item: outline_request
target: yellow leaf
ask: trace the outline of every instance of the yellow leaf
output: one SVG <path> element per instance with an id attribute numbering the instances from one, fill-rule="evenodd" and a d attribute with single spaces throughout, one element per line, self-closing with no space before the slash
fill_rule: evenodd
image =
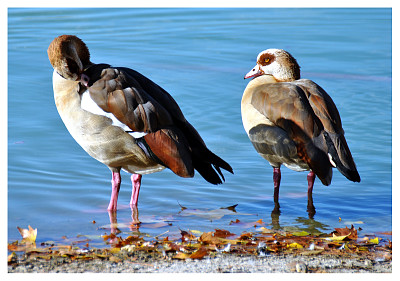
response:
<path id="1" fill-rule="evenodd" d="M 350 235 L 339 236 L 335 236 L 337 235 L 333 234 L 333 237 L 329 237 L 325 238 L 326 240 L 333 241 L 341 241 L 345 239 L 345 238 L 349 236 Z"/>
<path id="2" fill-rule="evenodd" d="M 184 252 L 180 252 L 176 254 L 173 258 L 174 259 L 179 259 L 184 260 L 188 258 L 189 258 L 189 254 L 183 253 Z"/>
<path id="3" fill-rule="evenodd" d="M 306 236 L 311 234 L 305 231 L 300 231 L 302 232 L 296 232 L 292 233 L 292 235 L 297 236 Z"/>
<path id="4" fill-rule="evenodd" d="M 110 251 L 110 253 L 114 254 L 119 252 L 121 249 L 119 248 L 111 248 Z"/>
<path id="5" fill-rule="evenodd" d="M 190 230 L 190 232 L 192 232 L 194 234 L 201 234 L 199 235 L 203 234 L 203 232 L 198 230 Z"/>
<path id="6" fill-rule="evenodd" d="M 302 249 L 303 247 L 303 246 L 295 242 L 294 243 L 288 244 L 287 247 L 289 248 L 293 248 Z"/>
<path id="7" fill-rule="evenodd" d="M 368 242 L 375 244 L 379 244 L 379 238 L 377 237 L 374 238 L 369 240 Z"/>
<path id="8" fill-rule="evenodd" d="M 37 229 L 33 229 L 29 224 L 28 229 L 23 229 L 17 226 L 17 228 L 19 231 L 24 241 L 28 242 L 33 243 L 36 241 L 37 233 Z"/>

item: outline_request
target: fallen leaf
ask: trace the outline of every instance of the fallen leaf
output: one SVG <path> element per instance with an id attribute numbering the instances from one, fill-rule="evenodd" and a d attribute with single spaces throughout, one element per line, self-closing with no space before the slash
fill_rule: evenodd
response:
<path id="1" fill-rule="evenodd" d="M 329 237 L 323 238 L 329 241 L 343 241 L 346 237 L 347 239 L 348 235 L 340 236 L 336 236 L 334 235 L 333 237 Z"/>
<path id="2" fill-rule="evenodd" d="M 178 253 L 174 256 L 171 258 L 175 259 L 179 259 L 184 260 L 188 258 L 189 258 L 189 254 L 183 253 L 184 252 L 180 252 Z"/>
<path id="3" fill-rule="evenodd" d="M 268 229 L 264 227 L 261 227 L 256 229 L 257 231 L 261 231 L 263 233 L 274 233 L 274 231 L 270 229 Z"/>
<path id="4" fill-rule="evenodd" d="M 207 244 L 217 244 L 221 243 L 221 240 L 218 238 L 214 236 L 213 237 L 213 232 L 205 232 L 200 236 L 199 241 L 204 243 Z"/>
<path id="5" fill-rule="evenodd" d="M 253 234 L 251 233 L 243 233 L 239 238 L 239 240 L 250 240 L 253 236 Z"/>
<path id="6" fill-rule="evenodd" d="M 28 243 L 33 243 L 36 241 L 37 233 L 37 229 L 33 229 L 29 224 L 28 229 L 23 229 L 17 226 L 17 228 L 19 231 L 23 239 L 23 241 L 30 242 Z"/>
<path id="7" fill-rule="evenodd" d="M 7 257 L 8 263 L 15 262 L 17 260 L 17 256 L 15 252 L 12 252 L 9 256 L 8 254 L 8 259 Z"/>
<path id="8" fill-rule="evenodd" d="M 303 247 L 303 246 L 296 242 L 293 243 L 289 244 L 287 244 L 288 249 L 289 248 L 293 248 L 302 249 Z"/>
<path id="9" fill-rule="evenodd" d="M 369 240 L 368 242 L 371 243 L 375 244 L 379 244 L 379 238 L 377 237 L 374 238 Z"/>
<path id="10" fill-rule="evenodd" d="M 226 230 L 216 229 L 214 235 L 214 237 L 222 238 L 226 238 L 230 236 L 234 236 L 236 235 Z"/>
<path id="11" fill-rule="evenodd" d="M 121 248 L 111 248 L 110 251 L 110 253 L 114 254 L 120 252 L 121 250 Z"/>
<path id="12" fill-rule="evenodd" d="M 303 236 L 307 236 L 311 234 L 305 231 L 301 231 L 299 232 L 293 232 L 292 235 L 297 236 L 301 236 L 299 237 Z"/>
<path id="13" fill-rule="evenodd" d="M 352 224 L 350 230 L 347 226 L 344 228 L 335 228 L 335 231 L 331 233 L 336 236 L 345 236 L 349 238 L 350 239 L 357 239 L 358 235 L 357 236 L 357 231 Z"/>
<path id="14" fill-rule="evenodd" d="M 200 247 L 200 248 L 189 256 L 189 258 L 194 259 L 201 259 L 206 255 L 207 255 L 208 252 L 206 247 Z"/>
<path id="15" fill-rule="evenodd" d="M 244 228 L 251 228 L 266 224 L 262 221 L 262 219 L 252 222 L 241 222 L 240 220 L 236 219 L 236 221 L 231 221 L 230 224 L 236 224 L 241 227 Z"/>
<path id="16" fill-rule="evenodd" d="M 194 235 L 188 232 L 181 230 L 180 229 L 181 233 L 181 238 L 182 242 L 195 240 L 197 238 Z"/>

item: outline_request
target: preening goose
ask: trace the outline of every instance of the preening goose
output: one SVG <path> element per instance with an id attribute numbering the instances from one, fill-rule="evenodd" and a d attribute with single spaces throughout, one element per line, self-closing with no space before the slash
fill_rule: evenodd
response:
<path id="1" fill-rule="evenodd" d="M 72 35 L 63 35 L 54 39 L 48 49 L 49 59 L 54 69 L 53 78 L 54 97 L 57 109 L 65 125 L 72 136 L 89 155 L 108 166 L 112 173 L 112 192 L 108 210 L 116 211 L 119 190 L 121 181 L 120 170 L 123 169 L 132 174 L 132 195 L 130 203 L 132 207 L 137 206 L 142 174 L 153 173 L 168 168 L 181 177 L 193 177 L 196 169 L 204 179 L 213 184 L 220 184 L 224 178 L 220 168 L 233 173 L 231 166 L 209 150 L 196 130 L 185 118 L 175 100 L 162 88 L 141 74 L 131 69 L 122 67 L 113 67 L 107 64 L 95 64 L 91 62 L 88 48 L 82 40 Z"/>
<path id="2" fill-rule="evenodd" d="M 345 177 L 354 182 L 360 182 L 360 177 L 345 138 L 339 113 L 331 97 L 316 83 L 307 79 L 300 79 L 300 68 L 297 62 L 288 52 L 278 49 L 268 49 L 258 54 L 256 66 L 243 78 L 253 78 L 248 84 L 243 94 L 241 105 L 242 120 L 245 130 L 256 150 L 273 168 L 274 194 L 275 209 L 279 210 L 279 191 L 281 176 L 280 168 L 282 164 L 295 171 L 310 171 L 307 177 L 308 183 L 308 207 L 315 210 L 312 201 L 312 192 L 316 175 L 324 185 L 330 185 L 332 177 L 332 167 L 336 167 Z"/>

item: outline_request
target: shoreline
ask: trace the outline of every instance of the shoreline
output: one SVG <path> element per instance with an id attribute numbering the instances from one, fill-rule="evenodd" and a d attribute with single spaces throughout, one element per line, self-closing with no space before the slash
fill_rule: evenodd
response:
<path id="1" fill-rule="evenodd" d="M 299 253 L 281 254 L 268 254 L 264 256 L 246 255 L 226 253 L 214 253 L 201 259 L 188 259 L 182 260 L 174 259 L 172 255 L 166 255 L 156 252 L 145 252 L 141 251 L 132 253 L 121 251 L 103 258 L 83 259 L 75 259 L 71 256 L 48 257 L 49 259 L 35 257 L 25 254 L 18 257 L 8 265 L 8 273 L 297 273 L 392 273 L 392 258 L 385 259 L 374 254 L 366 256 L 365 255 L 349 254 L 342 256 L 318 253 L 309 255 Z"/>

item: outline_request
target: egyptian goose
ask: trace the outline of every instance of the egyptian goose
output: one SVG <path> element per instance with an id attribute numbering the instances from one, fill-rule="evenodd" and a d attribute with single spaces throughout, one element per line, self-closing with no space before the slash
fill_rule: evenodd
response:
<path id="1" fill-rule="evenodd" d="M 254 77 L 248 84 L 243 94 L 241 105 L 242 119 L 245 130 L 257 152 L 273 166 L 274 195 L 275 209 L 279 210 L 279 191 L 281 176 L 280 168 L 282 164 L 295 171 L 310 171 L 307 177 L 308 183 L 308 207 L 315 210 L 312 201 L 312 192 L 316 175 L 325 186 L 330 185 L 332 177 L 332 167 L 336 167 L 345 177 L 354 182 L 360 182 L 360 177 L 345 138 L 339 113 L 331 97 L 316 83 L 307 79 L 300 79 L 300 68 L 296 60 L 286 51 L 279 49 L 268 49 L 258 54 L 256 66 L 245 75 L 244 79 Z"/>
<path id="2" fill-rule="evenodd" d="M 221 168 L 233 173 L 231 166 L 209 150 L 196 130 L 185 118 L 175 100 L 162 88 L 141 74 L 131 69 L 122 67 L 113 67 L 107 64 L 95 64 L 91 62 L 89 50 L 82 40 L 72 35 L 63 35 L 54 39 L 48 49 L 49 60 L 53 67 L 53 87 L 56 106 L 60 116 L 71 135 L 88 154 L 109 167 L 112 172 L 112 191 L 108 211 L 116 211 L 118 196 L 121 181 L 120 170 L 122 169 L 132 174 L 132 195 L 130 203 L 131 207 L 137 206 L 142 174 L 153 173 L 168 168 L 180 177 L 193 177 L 196 169 L 206 181 L 219 185 L 224 179 Z"/>

